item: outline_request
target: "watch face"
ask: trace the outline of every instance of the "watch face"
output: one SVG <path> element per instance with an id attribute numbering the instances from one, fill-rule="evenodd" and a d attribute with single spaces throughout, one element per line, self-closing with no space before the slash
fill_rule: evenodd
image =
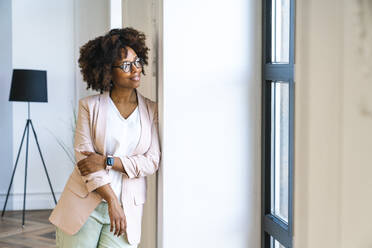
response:
<path id="1" fill-rule="evenodd" d="M 112 157 L 107 157 L 106 164 L 109 166 L 113 166 L 114 162 L 114 158 Z"/>

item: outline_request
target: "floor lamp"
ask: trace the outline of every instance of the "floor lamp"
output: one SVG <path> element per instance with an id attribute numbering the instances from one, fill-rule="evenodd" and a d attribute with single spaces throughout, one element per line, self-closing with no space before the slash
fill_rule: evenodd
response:
<path id="1" fill-rule="evenodd" d="M 30 118 L 30 102 L 47 102 L 47 86 L 46 71 L 34 70 L 30 70 L 14 69 L 13 71 L 11 87 L 9 101 L 22 101 L 28 103 L 28 118 L 26 122 L 20 146 L 18 151 L 16 160 L 11 179 L 8 189 L 7 194 L 2 213 L 2 218 L 4 215 L 9 195 L 10 190 L 12 185 L 15 173 L 18 163 L 19 156 L 22 148 L 26 132 L 27 132 L 25 166 L 24 189 L 23 205 L 22 226 L 24 226 L 25 220 L 26 194 L 27 177 L 28 157 L 29 136 L 30 128 L 31 126 L 37 146 L 44 168 L 55 203 L 56 204 L 57 202 L 42 154 L 34 127 Z"/>

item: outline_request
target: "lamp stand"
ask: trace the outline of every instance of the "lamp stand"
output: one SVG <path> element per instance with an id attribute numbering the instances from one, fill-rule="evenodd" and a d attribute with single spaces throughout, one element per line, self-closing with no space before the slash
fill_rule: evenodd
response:
<path id="1" fill-rule="evenodd" d="M 16 169 L 17 169 L 18 161 L 21 150 L 26 132 L 27 131 L 26 151 L 25 168 L 24 190 L 23 207 L 22 223 L 22 227 L 24 226 L 25 220 L 25 214 L 26 196 L 27 174 L 28 160 L 28 156 L 29 134 L 30 128 L 31 126 L 34 136 L 38 149 L 44 168 L 49 184 L 54 200 L 55 204 L 57 203 L 55 195 L 52 186 L 47 170 L 41 151 L 38 141 L 36 133 L 32 123 L 32 120 L 30 118 L 30 104 L 28 101 L 28 119 L 27 119 L 22 138 L 20 146 L 18 152 L 16 160 L 11 179 L 8 189 L 6 198 L 2 212 L 2 218 L 4 215 L 9 195 L 10 190 L 12 185 Z"/>

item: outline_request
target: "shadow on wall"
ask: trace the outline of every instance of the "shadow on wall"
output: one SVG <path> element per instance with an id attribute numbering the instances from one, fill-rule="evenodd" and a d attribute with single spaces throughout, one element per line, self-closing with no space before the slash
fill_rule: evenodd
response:
<path id="1" fill-rule="evenodd" d="M 355 17 L 354 21 L 356 25 L 355 26 L 356 37 L 358 37 L 357 44 L 355 44 L 357 51 L 358 57 L 360 58 L 359 63 L 360 63 L 359 68 L 361 68 L 361 82 L 366 85 L 362 85 L 361 88 L 365 89 L 367 88 L 371 88 L 372 82 L 371 80 L 372 76 L 372 59 L 371 61 L 372 53 L 372 12 L 372 0 L 357 0 L 356 3 Z M 361 115 L 368 118 L 372 118 L 372 99 L 369 92 L 365 91 L 360 99 L 359 106 Z"/>

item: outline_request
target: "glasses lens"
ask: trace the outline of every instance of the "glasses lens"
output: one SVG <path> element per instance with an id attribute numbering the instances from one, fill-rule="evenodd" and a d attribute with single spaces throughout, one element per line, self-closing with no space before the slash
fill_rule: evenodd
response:
<path id="1" fill-rule="evenodd" d="M 130 65 L 132 64 L 128 63 L 124 63 L 123 66 L 124 73 L 125 72 L 129 72 L 130 70 Z"/>
<path id="2" fill-rule="evenodd" d="M 139 58 L 135 60 L 137 61 L 134 62 L 134 64 L 137 68 L 141 68 L 142 66 L 141 58 L 140 60 Z"/>

